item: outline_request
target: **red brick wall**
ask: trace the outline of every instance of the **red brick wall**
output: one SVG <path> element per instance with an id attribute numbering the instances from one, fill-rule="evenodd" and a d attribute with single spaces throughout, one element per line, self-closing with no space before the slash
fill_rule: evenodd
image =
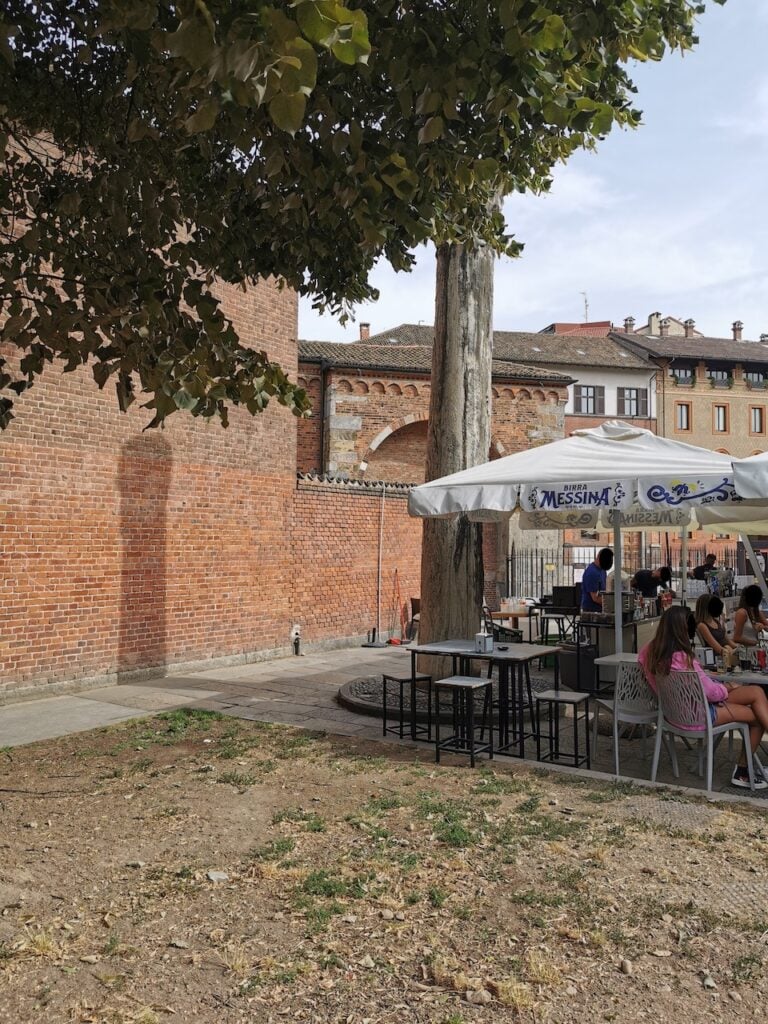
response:
<path id="1" fill-rule="evenodd" d="M 290 624 L 290 582 L 293 576 L 292 553 L 284 539 L 290 534 L 295 486 L 296 419 L 275 403 L 260 417 L 235 410 L 229 428 L 177 414 L 162 431 L 142 432 L 150 414 L 134 406 L 126 416 L 119 413 L 112 389 L 100 393 L 86 368 L 67 375 L 53 367 L 17 402 L 17 417 L 0 437 L 0 540 L 4 554 L 0 578 L 0 687 L 100 676 L 146 666 L 192 661 L 287 645 Z M 233 291 L 227 308 L 246 342 L 263 347 L 293 375 L 296 369 L 296 297 L 266 284 L 245 294 Z"/>
<path id="2" fill-rule="evenodd" d="M 370 456 L 365 476 L 372 480 L 398 481 L 413 483 L 424 483 L 427 434 L 428 424 L 426 420 L 420 420 L 404 426 L 392 433 Z"/>
<path id="3" fill-rule="evenodd" d="M 317 416 L 298 423 L 299 470 L 306 471 L 318 469 L 352 478 L 418 483 L 423 481 L 426 446 L 426 422 L 429 410 L 430 382 L 425 376 L 378 372 L 357 375 L 345 370 L 328 370 L 326 375 L 327 405 L 325 436 L 326 461 L 320 466 L 319 379 L 317 365 L 301 362 L 300 372 L 316 402 Z M 565 388 L 537 387 L 519 382 L 497 383 L 492 390 L 491 455 L 506 454 L 563 437 Z"/>
<path id="4" fill-rule="evenodd" d="M 322 474 L 324 470 L 324 462 L 321 449 L 323 442 L 322 390 L 320 373 L 314 375 L 309 367 L 299 367 L 302 372 L 298 378 L 298 383 L 306 389 L 312 404 L 312 416 L 302 420 L 297 426 L 297 470 L 302 473 L 312 472 Z"/>
<path id="5" fill-rule="evenodd" d="M 301 481 L 295 499 L 294 530 L 292 540 L 296 569 L 291 589 L 295 621 L 301 623 L 303 638 L 310 642 L 328 638 L 362 636 L 376 623 L 379 536 L 382 502 L 381 490 L 362 491 L 353 484 L 331 484 L 318 481 Z M 421 521 L 408 517 L 405 489 L 397 493 L 385 493 L 382 541 L 381 628 L 390 629 L 394 600 L 394 573 L 397 568 L 402 606 L 409 613 L 409 598 L 420 594 Z M 395 632 L 400 635 L 399 607 L 395 616 Z"/>

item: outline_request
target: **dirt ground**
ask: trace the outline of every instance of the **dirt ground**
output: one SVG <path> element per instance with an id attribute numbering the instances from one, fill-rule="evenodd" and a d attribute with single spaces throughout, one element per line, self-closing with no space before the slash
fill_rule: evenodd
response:
<path id="1" fill-rule="evenodd" d="M 0 752 L 3 775 L 0 791 L 0 1021 L 149 1023 L 160 1022 L 342 1022 L 346 1024 L 510 1022 L 762 1020 L 765 1016 L 768 925 L 765 815 L 747 807 L 719 806 L 625 786 L 606 786 L 523 767 L 436 765 L 418 753 L 182 710 L 121 726 Z"/>

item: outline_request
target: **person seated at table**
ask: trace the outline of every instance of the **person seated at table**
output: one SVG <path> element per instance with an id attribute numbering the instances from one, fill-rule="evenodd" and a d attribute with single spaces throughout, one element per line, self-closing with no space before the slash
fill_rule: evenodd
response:
<path id="1" fill-rule="evenodd" d="M 723 601 L 718 597 L 707 593 L 701 595 L 697 601 L 694 614 L 697 626 L 697 636 L 702 643 L 713 650 L 716 655 L 723 655 L 726 648 L 734 649 L 738 646 L 728 635 L 722 619 L 724 607 Z"/>
<path id="2" fill-rule="evenodd" d="M 735 613 L 733 639 L 734 643 L 749 647 L 756 647 L 760 641 L 768 638 L 762 635 L 762 630 L 768 630 L 768 619 L 761 608 L 764 595 L 760 587 L 755 583 L 744 588 L 741 593 L 739 605 Z"/>
<path id="3" fill-rule="evenodd" d="M 653 599 L 657 597 L 659 587 L 669 591 L 672 574 L 669 566 L 662 566 L 655 569 L 642 569 L 637 571 L 630 581 L 630 588 L 641 593 L 643 597 Z M 671 595 L 675 596 L 673 590 Z"/>
<path id="4" fill-rule="evenodd" d="M 706 555 L 704 563 L 697 566 L 688 572 L 689 578 L 705 581 L 708 573 L 714 570 L 717 557 L 713 552 Z"/>
<path id="5" fill-rule="evenodd" d="M 749 725 L 751 751 L 754 755 L 768 726 L 768 700 L 761 686 L 724 684 L 711 679 L 705 672 L 693 653 L 691 642 L 696 633 L 696 621 L 692 612 L 683 606 L 672 606 L 663 613 L 654 637 L 638 652 L 638 660 L 652 689 L 658 691 L 656 676 L 667 676 L 674 671 L 695 671 L 701 681 L 713 726 L 733 722 L 743 722 Z M 731 784 L 738 788 L 749 788 L 746 754 L 743 750 L 740 760 L 733 772 Z M 768 782 L 756 764 L 755 789 L 768 789 Z"/>
<path id="6" fill-rule="evenodd" d="M 597 552 L 594 560 L 584 571 L 581 582 L 581 610 L 588 612 L 603 612 L 603 599 L 600 591 L 606 591 L 607 573 L 612 567 L 614 560 L 613 551 L 609 548 L 604 548 Z"/>

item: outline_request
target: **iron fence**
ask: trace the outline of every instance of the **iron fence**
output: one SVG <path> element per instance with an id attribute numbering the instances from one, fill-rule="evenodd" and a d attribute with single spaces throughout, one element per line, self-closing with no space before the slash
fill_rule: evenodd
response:
<path id="1" fill-rule="evenodd" d="M 602 544 L 563 545 L 551 548 L 513 549 L 506 562 L 506 594 L 501 596 L 536 597 L 552 593 L 552 587 L 569 586 L 579 581 L 583 571 L 603 545 Z M 622 568 L 624 573 L 631 574 L 642 568 L 654 569 L 662 565 L 670 565 L 674 576 L 679 575 L 680 557 L 680 545 L 653 544 L 644 540 L 644 535 L 640 534 L 622 549 Z M 717 546 L 718 566 L 735 568 L 738 573 L 743 562 L 743 552 L 740 545 L 725 547 L 720 542 Z M 696 545 L 687 548 L 688 568 L 703 564 L 707 553 L 712 547 Z"/>

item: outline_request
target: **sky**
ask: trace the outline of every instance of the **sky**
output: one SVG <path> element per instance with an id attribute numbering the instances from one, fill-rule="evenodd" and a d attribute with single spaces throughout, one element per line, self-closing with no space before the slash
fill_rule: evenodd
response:
<path id="1" fill-rule="evenodd" d="M 768 24 L 767 0 L 731 0 L 723 7 L 710 2 L 698 28 L 699 47 L 687 55 L 669 54 L 660 64 L 632 65 L 631 76 L 639 89 L 634 104 L 643 111 L 643 123 L 636 131 L 613 131 L 594 153 L 578 153 L 556 170 L 550 194 L 517 196 L 504 202 L 508 229 L 525 247 L 521 258 L 496 262 L 494 327 L 499 330 L 538 330 L 555 321 L 584 321 L 586 294 L 589 320 L 610 320 L 619 328 L 630 314 L 640 327 L 651 313 L 695 319 L 697 329 L 712 337 L 730 337 L 732 321 L 743 320 L 745 339 L 768 333 L 768 69 L 764 59 Z M 406 323 L 434 323 L 434 250 L 421 246 L 413 272 L 396 274 L 385 264 L 379 264 L 371 275 L 381 299 L 355 308 L 355 322 L 342 327 L 334 317 L 317 315 L 308 299 L 300 301 L 299 338 L 351 342 L 359 337 L 359 322 L 370 322 L 372 334 Z"/>

